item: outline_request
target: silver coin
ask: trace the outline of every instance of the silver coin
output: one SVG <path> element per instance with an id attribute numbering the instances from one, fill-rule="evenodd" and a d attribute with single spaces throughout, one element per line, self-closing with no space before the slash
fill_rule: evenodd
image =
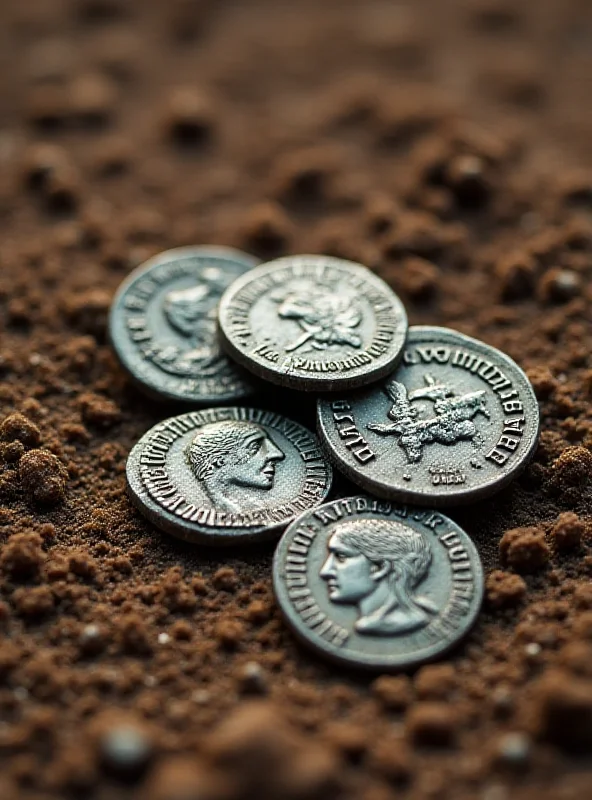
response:
<path id="1" fill-rule="evenodd" d="M 332 471 L 314 434 L 295 422 L 269 411 L 237 407 L 195 411 L 165 420 L 148 431 L 133 448 L 128 458 L 126 471 L 130 497 L 140 512 L 160 528 L 182 539 L 209 544 L 226 544 L 267 538 L 280 531 L 299 514 L 322 503 L 330 490 Z"/>
<path id="2" fill-rule="evenodd" d="M 400 300 L 384 282 L 362 265 L 330 257 L 305 255 L 281 258 L 260 266 L 237 280 L 223 295 L 219 308 L 219 320 L 223 346 L 234 359 L 257 375 L 277 384 L 307 391 L 327 391 L 364 385 L 380 378 L 392 370 L 400 358 L 407 331 L 406 313 Z"/>
<path id="3" fill-rule="evenodd" d="M 236 278 L 260 262 L 246 253 L 223 247 L 183 247 L 166 251 L 149 260 L 132 272 L 119 289 L 112 304 L 109 323 L 111 342 L 123 366 L 135 382 L 151 395 L 172 400 L 204 404 L 232 401 L 247 396 L 254 391 L 250 375 L 233 363 L 220 349 L 217 328 L 217 306 L 222 293 Z"/>
<path id="4" fill-rule="evenodd" d="M 478 552 L 468 535 L 452 520 L 435 511 L 400 505 L 366 495 L 332 501 L 301 515 L 287 529 L 276 550 L 273 567 L 274 590 L 281 610 L 296 634 L 321 654 L 350 665 L 385 670 L 404 669 L 437 657 L 455 645 L 473 625 L 481 605 L 483 593 L 483 572 Z"/>
<path id="5" fill-rule="evenodd" d="M 352 481 L 378 496 L 424 505 L 444 506 L 469 502 L 492 494 L 507 485 L 529 461 L 536 447 L 539 430 L 539 411 L 536 398 L 526 375 L 508 356 L 482 342 L 445 328 L 419 326 L 410 328 L 402 363 L 392 375 L 367 390 L 318 401 L 318 429 L 321 442 L 332 460 Z"/>

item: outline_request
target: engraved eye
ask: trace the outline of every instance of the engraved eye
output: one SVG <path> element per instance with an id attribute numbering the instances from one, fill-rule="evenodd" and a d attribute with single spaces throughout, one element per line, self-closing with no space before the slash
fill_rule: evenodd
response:
<path id="1" fill-rule="evenodd" d="M 343 563 L 346 561 L 346 557 L 344 554 L 340 553 L 336 553 L 335 556 L 338 562 Z"/>

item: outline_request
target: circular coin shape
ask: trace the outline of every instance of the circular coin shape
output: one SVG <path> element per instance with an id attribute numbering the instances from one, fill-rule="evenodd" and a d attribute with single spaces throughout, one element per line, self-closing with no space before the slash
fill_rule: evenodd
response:
<path id="1" fill-rule="evenodd" d="M 362 265 L 326 256 L 303 255 L 281 258 L 260 266 L 237 280 L 223 295 L 219 308 L 219 321 L 223 345 L 234 359 L 257 375 L 277 384 L 307 391 L 328 391 L 365 385 L 389 373 L 400 359 L 407 331 L 407 317 L 401 301 L 383 281 Z"/>
<path id="2" fill-rule="evenodd" d="M 280 531 L 297 515 L 322 503 L 330 490 L 332 471 L 314 435 L 301 425 L 272 412 L 248 408 L 233 407 L 195 411 L 171 418 L 156 425 L 144 435 L 131 451 L 127 463 L 127 483 L 132 502 L 155 525 L 184 540 L 209 544 L 230 544 L 266 538 Z"/>
<path id="3" fill-rule="evenodd" d="M 352 481 L 378 496 L 426 505 L 443 506 L 470 502 L 494 493 L 508 484 L 529 461 L 536 447 L 539 429 L 539 409 L 533 390 L 524 372 L 508 356 L 481 342 L 446 328 L 417 326 L 410 328 L 401 366 L 386 379 L 369 389 L 331 399 L 321 399 L 318 404 L 318 429 L 322 444 L 333 461 Z"/>
<path id="4" fill-rule="evenodd" d="M 435 658 L 451 648 L 472 626 L 480 609 L 483 593 L 483 571 L 478 553 L 470 538 L 455 522 L 435 511 L 399 505 L 365 495 L 333 501 L 301 515 L 287 529 L 276 550 L 273 567 L 274 590 L 282 612 L 297 635 L 321 654 L 350 665 L 385 670 L 404 669 Z"/>
<path id="5" fill-rule="evenodd" d="M 161 398 L 207 404 L 239 399 L 252 393 L 253 388 L 249 374 L 233 363 L 220 349 L 217 327 L 217 306 L 222 293 L 239 276 L 259 263 L 257 259 L 239 251 L 223 247 L 183 247 L 166 251 L 149 260 L 132 272 L 120 287 L 112 304 L 109 323 L 110 340 L 123 366 L 135 382 L 148 393 Z"/>

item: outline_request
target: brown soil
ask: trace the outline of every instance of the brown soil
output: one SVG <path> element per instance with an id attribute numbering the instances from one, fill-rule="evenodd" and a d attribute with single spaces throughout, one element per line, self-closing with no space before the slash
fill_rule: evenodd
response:
<path id="1" fill-rule="evenodd" d="M 588 753 L 592 744 L 592 382 L 590 308 L 592 293 L 592 5 L 585 0 L 408 0 L 298 0 L 2 0 L 0 12 L 0 623 L 0 797 L 30 800 L 133 798 L 137 800 L 431 799 L 585 798 L 592 790 Z M 452 514 L 476 540 L 488 573 L 486 606 L 472 635 L 442 662 L 398 676 L 362 676 L 326 665 L 296 643 L 279 616 L 270 590 L 271 547 L 220 551 L 182 545 L 142 521 L 125 496 L 125 456 L 141 434 L 173 409 L 143 398 L 126 380 L 104 338 L 110 297 L 131 268 L 163 248 L 196 243 L 234 244 L 265 258 L 291 252 L 324 252 L 363 261 L 392 283 L 408 305 L 411 322 L 447 324 L 505 350 L 528 371 L 540 399 L 543 431 L 537 456 L 524 475 L 498 497 Z M 312 406 L 276 392 L 263 401 L 312 425 Z"/>

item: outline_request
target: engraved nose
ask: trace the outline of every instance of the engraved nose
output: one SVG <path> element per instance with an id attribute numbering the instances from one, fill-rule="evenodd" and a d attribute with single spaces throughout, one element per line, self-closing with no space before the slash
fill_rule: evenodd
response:
<path id="1" fill-rule="evenodd" d="M 332 552 L 327 558 L 320 572 L 320 577 L 326 580 L 332 578 L 336 576 L 334 557 Z"/>
<path id="2" fill-rule="evenodd" d="M 282 461 L 285 457 L 284 453 L 268 438 L 265 438 L 263 445 L 263 452 L 267 460 Z"/>

